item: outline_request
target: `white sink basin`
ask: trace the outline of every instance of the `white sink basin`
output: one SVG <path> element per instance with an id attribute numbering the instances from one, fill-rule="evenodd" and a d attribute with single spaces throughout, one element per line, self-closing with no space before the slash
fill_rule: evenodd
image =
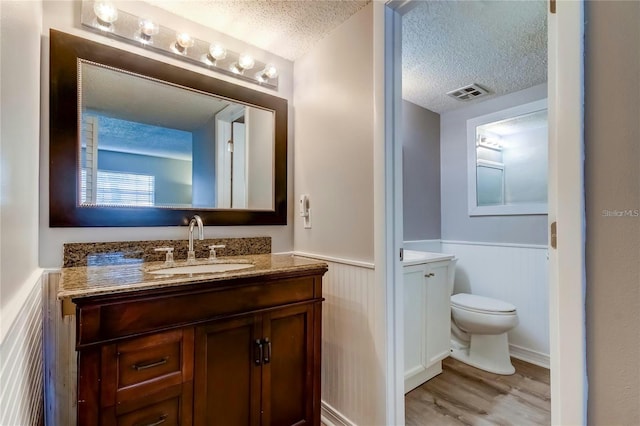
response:
<path id="1" fill-rule="evenodd" d="M 215 273 L 219 273 L 250 268 L 254 266 L 252 263 L 217 263 L 215 264 L 211 264 L 189 265 L 165 268 L 149 271 L 147 272 L 151 274 L 160 274 L 164 275 L 169 274 L 192 274 Z"/>

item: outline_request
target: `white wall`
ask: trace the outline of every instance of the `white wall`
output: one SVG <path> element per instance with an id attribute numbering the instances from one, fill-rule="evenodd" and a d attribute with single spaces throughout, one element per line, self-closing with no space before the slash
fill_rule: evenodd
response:
<path id="1" fill-rule="evenodd" d="M 274 166 L 274 155 L 273 144 L 274 136 L 273 113 L 256 108 L 246 108 L 245 121 L 247 128 L 246 132 L 247 150 L 247 173 L 248 191 L 247 196 L 248 206 L 264 209 L 273 205 L 273 195 L 274 188 L 273 181 L 268 177 L 273 174 Z"/>
<path id="2" fill-rule="evenodd" d="M 510 136 L 503 136 L 502 141 L 504 146 L 503 151 L 503 160 L 505 167 L 505 203 L 546 203 L 548 196 L 548 127 L 543 127 L 517 133 Z"/>
<path id="3" fill-rule="evenodd" d="M 44 2 L 42 76 L 42 127 L 40 183 L 40 265 L 47 267 L 59 267 L 62 263 L 62 244 L 67 242 L 123 241 L 132 240 L 179 239 L 188 237 L 185 227 L 118 228 L 52 228 L 48 227 L 49 207 L 49 137 L 48 133 L 49 121 L 48 101 L 49 47 L 49 29 L 53 28 L 115 47 L 126 50 L 193 71 L 202 73 L 289 100 L 289 176 L 292 176 L 293 129 L 291 104 L 293 91 L 293 64 L 289 61 L 192 22 L 151 6 L 143 2 L 123 1 L 115 3 L 122 9 L 138 15 L 143 15 L 155 20 L 161 24 L 187 31 L 195 37 L 204 40 L 218 40 L 234 51 L 251 51 L 258 61 L 272 62 L 280 69 L 279 88 L 277 92 L 206 70 L 206 69 L 144 50 L 131 45 L 106 38 L 82 28 L 79 21 L 81 6 L 81 1 L 59 1 L 53 0 Z M 220 227 L 209 226 L 205 223 L 205 238 L 256 236 L 272 236 L 272 248 L 274 252 L 291 250 L 293 246 L 291 206 L 289 202 L 288 226 L 266 226 Z M 288 183 L 288 192 L 290 201 L 293 188 L 292 178 Z"/>
<path id="4" fill-rule="evenodd" d="M 216 188 L 217 186 L 215 168 L 216 160 L 216 148 L 217 144 L 215 126 L 215 117 L 213 117 L 193 133 L 192 146 L 193 155 L 192 170 L 192 201 L 194 206 L 216 206 Z"/>
<path id="5" fill-rule="evenodd" d="M 38 175 L 40 80 L 40 35 L 42 23 L 42 2 L 2 1 L 0 5 L 0 236 L 0 384 L 0 424 L 40 424 L 43 418 L 42 389 L 42 301 L 40 289 L 41 271 L 38 267 Z"/>
<path id="6" fill-rule="evenodd" d="M 636 425 L 640 421 L 640 216 L 605 216 L 603 210 L 640 210 L 640 85 L 638 79 L 640 69 L 640 2 L 615 1 L 601 2 L 585 2 L 586 15 L 585 66 L 585 129 L 586 249 L 586 324 L 588 389 L 588 425 Z"/>
<path id="7" fill-rule="evenodd" d="M 308 194 L 310 199 L 312 229 L 303 229 L 301 216 L 295 216 L 294 250 L 362 261 L 372 261 L 374 256 L 373 223 L 373 94 L 372 7 L 366 7 L 322 40 L 307 54 L 295 62 L 294 90 L 295 126 L 295 168 L 294 175 L 296 204 L 300 194 Z"/>
<path id="8" fill-rule="evenodd" d="M 377 121 L 374 109 L 378 87 L 376 78 L 378 22 L 381 4 L 372 3 L 365 7 L 322 40 L 294 64 L 295 154 L 295 169 L 294 174 L 296 201 L 301 194 L 309 194 L 312 229 L 303 229 L 302 218 L 296 215 L 294 222 L 294 249 L 329 261 L 329 270 L 324 281 L 322 357 L 322 398 L 324 419 L 336 424 L 376 425 L 385 423 L 385 378 L 386 370 L 384 296 L 384 285 L 377 278 L 379 268 L 374 269 L 374 233 L 383 229 L 374 229 L 374 154 L 378 148 L 374 131 Z"/>
<path id="9" fill-rule="evenodd" d="M 467 183 L 467 144 L 466 123 L 469 119 L 537 100 L 547 98 L 547 84 L 543 84 L 507 95 L 494 98 L 462 108 L 441 114 L 441 196 L 442 240 L 453 240 L 529 244 L 547 244 L 547 215 L 495 216 L 483 216 L 469 217 L 468 212 Z"/>
<path id="10" fill-rule="evenodd" d="M 2 313 L 1 338 L 10 325 L 16 312 L 21 308 L 32 288 L 39 278 L 38 259 L 38 179 L 40 82 L 40 38 L 42 6 L 39 2 L 2 1 L 1 56 L 1 120 L 0 124 L 1 158 L 0 227 L 1 231 L 0 250 L 0 309 Z"/>

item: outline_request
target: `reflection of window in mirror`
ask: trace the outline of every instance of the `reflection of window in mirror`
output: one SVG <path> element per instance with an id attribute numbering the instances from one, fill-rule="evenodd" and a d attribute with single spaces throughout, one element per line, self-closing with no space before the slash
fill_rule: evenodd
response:
<path id="1" fill-rule="evenodd" d="M 468 135 L 469 177 L 469 215 L 480 215 L 547 214 L 548 130 L 546 100 L 530 103 L 469 120 L 467 124 Z"/>

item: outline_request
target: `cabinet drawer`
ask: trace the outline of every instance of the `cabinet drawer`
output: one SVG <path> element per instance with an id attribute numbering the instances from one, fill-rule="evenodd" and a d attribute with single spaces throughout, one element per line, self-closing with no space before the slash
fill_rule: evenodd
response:
<path id="1" fill-rule="evenodd" d="M 181 333 L 172 333 L 172 336 L 165 336 L 159 343 L 155 337 L 150 338 L 138 339 L 117 345 L 118 361 L 118 390 L 133 385 L 138 384 L 168 375 L 181 372 L 181 354 L 182 338 Z"/>
<path id="2" fill-rule="evenodd" d="M 169 387 L 144 397 L 123 402 L 116 407 L 110 407 L 102 409 L 100 425 L 105 426 L 179 426 L 192 425 L 192 392 L 193 384 L 189 382 L 184 384 Z"/>
<path id="3" fill-rule="evenodd" d="M 178 396 L 134 411 L 117 417 L 117 425 L 120 426 L 172 426 L 182 424 L 179 420 L 180 406 L 180 397 Z"/>
<path id="4" fill-rule="evenodd" d="M 105 346 L 102 351 L 103 369 L 102 373 L 103 381 L 102 406 L 106 407 L 115 405 L 132 398 L 139 398 L 169 387 L 192 380 L 192 358 L 187 354 L 192 354 L 193 340 L 193 330 L 185 329 L 159 333 L 151 336 L 131 339 L 115 344 Z"/>

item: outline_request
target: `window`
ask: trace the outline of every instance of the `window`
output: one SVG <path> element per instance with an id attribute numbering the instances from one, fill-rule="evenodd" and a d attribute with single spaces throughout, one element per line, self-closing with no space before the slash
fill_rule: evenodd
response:
<path id="1" fill-rule="evenodd" d="M 155 190 L 155 177 L 150 175 L 137 174 L 102 170 L 98 170 L 97 173 L 95 200 L 87 200 L 86 169 L 82 169 L 81 178 L 81 204 L 91 204 L 98 205 L 119 206 L 123 205 L 130 206 L 153 206 L 155 202 L 154 196 Z"/>

